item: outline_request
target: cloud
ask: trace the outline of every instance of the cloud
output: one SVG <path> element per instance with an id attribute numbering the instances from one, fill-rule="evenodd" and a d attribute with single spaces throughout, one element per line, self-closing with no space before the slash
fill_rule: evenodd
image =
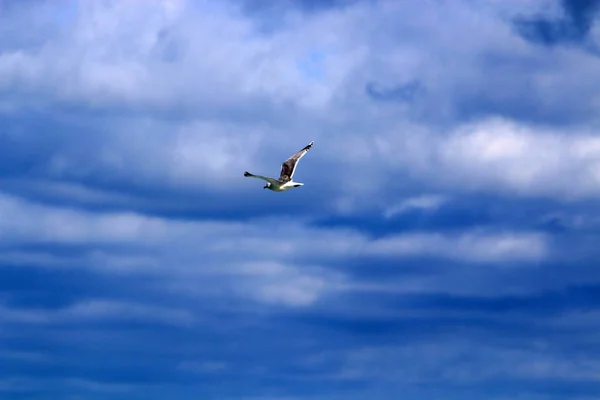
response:
<path id="1" fill-rule="evenodd" d="M 341 368 L 335 378 L 343 380 L 370 380 L 384 368 L 388 375 L 380 376 L 383 380 L 412 382 L 416 384 L 422 384 L 434 380 L 438 382 L 447 382 L 455 385 L 466 384 L 476 384 L 483 381 L 501 379 L 510 376 L 520 379 L 530 379 L 543 378 L 593 380 L 600 368 L 597 360 L 591 361 L 583 357 L 555 358 L 543 354 L 543 349 L 500 349 L 484 346 L 480 347 L 477 354 L 470 353 L 471 345 L 454 339 L 452 345 L 444 344 L 425 343 L 415 346 L 409 346 L 366 348 L 346 354 Z M 482 370 L 478 367 L 482 362 L 480 357 L 492 362 L 493 367 Z M 460 366 L 453 368 L 443 368 L 444 364 L 454 364 L 457 359 L 461 359 Z"/>
<path id="2" fill-rule="evenodd" d="M 515 24 L 519 32 L 524 38 L 533 42 L 551 46 L 560 44 L 573 43 L 584 41 L 592 28 L 594 21 L 594 16 L 600 3 L 596 0 L 561 0 L 561 4 L 563 11 L 563 16 L 554 20 L 545 17 L 527 18 L 516 19 Z"/>
<path id="3" fill-rule="evenodd" d="M 523 249 L 542 256 L 546 253 L 542 235 L 481 233 L 475 232 L 441 238 L 434 234 L 398 234 L 374 240 L 353 230 L 313 228 L 304 221 L 297 221 L 287 218 L 274 225 L 275 220 L 264 220 L 243 224 L 236 222 L 204 221 L 178 221 L 132 213 L 94 213 L 59 207 L 51 207 L 20 200 L 10 196 L 1 196 L 0 201 L 0 226 L 5 234 L 7 242 L 36 242 L 78 244 L 94 243 L 103 244 L 127 244 L 135 246 L 155 246 L 160 243 L 188 248 L 193 243 L 212 246 L 205 254 L 233 251 L 244 251 L 244 261 L 248 256 L 271 255 L 262 249 L 277 249 L 277 257 L 282 256 L 302 255 L 303 249 L 310 249 L 310 256 L 319 256 L 387 252 L 391 250 L 397 254 L 428 254 L 446 246 L 453 247 L 461 243 L 457 256 L 468 258 L 471 251 L 478 254 L 484 247 L 491 261 L 505 252 L 519 258 L 517 247 L 520 240 L 527 242 Z M 279 271 L 279 264 L 274 264 L 267 271 Z M 439 255 L 448 255 L 443 249 Z M 254 270 L 250 266 L 247 271 Z"/>
<path id="4" fill-rule="evenodd" d="M 437 189 L 427 183 L 450 179 L 457 190 L 474 187 L 492 191 L 518 190 L 524 193 L 563 198 L 566 192 L 582 197 L 593 196 L 594 176 L 588 170 L 594 156 L 564 153 L 558 148 L 570 140 L 570 125 L 588 120 L 594 113 L 595 79 L 573 80 L 573 76 L 594 76 L 594 57 L 567 49 L 550 54 L 524 43 L 501 17 L 537 8 L 518 2 L 468 8 L 439 4 L 439 13 L 451 14 L 458 24 L 439 25 L 439 15 L 416 12 L 413 3 L 374 5 L 359 2 L 315 13 L 304 13 L 292 8 L 282 11 L 285 23 L 265 33 L 259 27 L 260 15 L 249 14 L 227 3 L 204 3 L 211 16 L 189 1 L 146 4 L 128 2 L 86 3 L 67 15 L 76 30 L 39 37 L 37 44 L 8 49 L 0 61 L 6 89 L 12 88 L 8 101 L 20 109 L 38 109 L 42 103 L 54 113 L 40 116 L 43 124 L 62 133 L 51 135 L 45 151 L 18 154 L 37 168 L 28 171 L 42 186 L 26 189 L 15 179 L 8 183 L 15 192 L 38 190 L 64 202 L 71 189 L 79 192 L 71 201 L 127 207 L 142 204 L 152 209 L 158 202 L 137 193 L 160 189 L 186 197 L 233 193 L 244 184 L 228 184 L 243 170 L 278 171 L 280 162 L 309 139 L 317 142 L 310 162 L 302 163 L 302 175 L 311 178 L 314 188 L 327 187 L 331 193 L 322 203 L 327 212 L 371 206 L 380 185 L 395 184 L 418 174 L 420 189 Z M 550 174 L 563 167 L 550 157 L 576 157 L 582 161 L 581 167 L 564 167 L 580 177 L 574 190 L 545 182 L 549 179 L 533 167 L 539 160 L 524 166 L 523 155 L 512 149 L 500 160 L 482 159 L 478 152 L 492 133 L 459 134 L 471 130 L 494 131 L 494 141 L 524 141 L 522 146 L 551 148 L 541 162 Z M 408 82 L 420 82 L 419 94 L 408 105 L 384 104 L 364 94 L 369 87 L 397 88 Z M 40 147 L 39 134 L 17 134 L 22 127 L 18 114 L 7 114 L 6 135 L 19 141 L 8 142 L 5 150 Z M 532 123 L 556 117 L 569 127 L 548 132 Z M 331 176 L 347 176 L 344 186 L 332 187 L 320 172 L 326 168 Z M 306 75 L 306 61 L 316 62 L 320 79 Z M 377 20 L 382 30 L 354 30 L 358 23 L 371 26 Z M 414 15 L 405 25 L 397 26 L 395 15 Z M 462 43 L 452 50 L 465 58 L 450 57 L 448 41 Z M 479 165 L 484 169 L 474 180 L 463 178 Z M 284 131 L 299 143 L 282 144 L 281 136 Z M 508 177 L 493 169 L 498 163 L 507 166 Z M 593 137 L 579 137 L 573 146 L 583 146 Z M 410 38 L 419 37 L 428 32 L 419 46 Z M 442 159 L 423 170 L 432 158 Z M 207 38 L 219 36 L 218 46 Z M 24 11 L 20 18 L 34 18 Z"/>
<path id="5" fill-rule="evenodd" d="M 99 398 L 108 392 L 116 399 L 258 398 L 337 399 L 392 398 L 400 392 L 413 399 L 592 398 L 597 392 L 598 345 L 594 340 L 599 274 L 593 266 L 597 255 L 598 139 L 594 128 L 598 105 L 596 34 L 591 3 L 500 1 L 423 1 L 281 2 L 88 0 L 73 2 L 3 2 L 0 6 L 0 315 L 0 356 L 9 370 L 0 392 L 30 397 Z M 273 194 L 242 175 L 243 170 L 277 176 L 282 161 L 313 139 L 316 143 L 294 177 L 307 185 L 292 192 Z M 542 46 L 515 29 L 515 21 L 532 17 L 550 31 L 557 45 L 575 37 L 579 45 Z"/>
<path id="6" fill-rule="evenodd" d="M 597 197 L 598 138 L 591 132 L 584 130 L 567 134 L 551 128 L 532 127 L 496 118 L 465 125 L 449 133 L 442 139 L 436 140 L 435 136 L 421 132 L 418 134 L 377 139 L 377 149 L 384 159 L 389 159 L 392 166 L 410 170 L 411 175 L 424 179 L 430 179 L 434 184 L 430 187 L 443 188 L 451 187 L 460 190 L 514 195 L 528 197 L 545 197 L 563 200 L 574 200 Z M 392 161 L 390 149 L 401 149 L 406 157 Z"/>
<path id="7" fill-rule="evenodd" d="M 543 235 L 535 234 L 484 234 L 473 233 L 475 234 L 451 235 L 422 234 L 404 235 L 377 240 L 372 244 L 371 251 L 378 254 L 425 256 L 440 256 L 446 258 L 480 262 L 498 262 L 514 260 L 522 261 L 527 260 L 539 260 L 544 258 L 548 251 Z"/>
<path id="8" fill-rule="evenodd" d="M 314 227 L 303 221 L 262 219 L 245 223 L 218 221 L 184 221 L 145 216 L 133 213 L 97 213 L 39 205 L 4 196 L 0 202 L 0 232 L 5 232 L 4 249 L 0 261 L 9 265 L 77 270 L 83 267 L 104 275 L 153 277 L 162 281 L 157 293 L 184 293 L 192 298 L 207 298 L 228 296 L 269 306 L 299 308 L 322 307 L 330 298 L 354 291 L 361 287 L 360 276 L 364 274 L 364 266 L 352 267 L 353 260 L 395 260 L 399 262 L 421 259 L 489 265 L 504 268 L 508 265 L 536 264 L 554 258 L 549 239 L 544 233 L 473 230 L 444 234 L 428 232 L 395 233 L 376 238 L 372 238 L 355 230 Z M 406 284 L 390 282 L 397 291 L 427 291 L 428 286 L 444 291 L 461 291 L 461 285 L 442 290 L 442 281 L 449 279 L 443 274 L 430 277 L 404 278 Z M 83 311 L 112 313 L 117 306 L 104 300 L 92 299 L 60 313 L 64 315 Z M 152 314 L 157 318 L 161 313 L 153 308 L 145 309 L 141 306 L 128 306 L 118 313 L 136 318 Z M 72 254 L 47 250 L 48 246 L 63 246 L 78 250 Z M 193 320 L 192 316 L 173 314 L 177 321 Z M 370 283 L 376 293 L 380 285 Z M 326 267 L 333 262 L 340 266 L 335 268 Z M 27 312 L 23 318 L 38 316 Z"/>
<path id="9" fill-rule="evenodd" d="M 132 321 L 136 320 L 153 321 L 170 324 L 177 324 L 186 325 L 194 322 L 194 316 L 187 311 L 148 305 L 122 303 L 110 300 L 93 300 L 75 304 L 62 309 L 49 311 L 45 310 L 15 309 L 2 307 L 3 314 L 2 319 L 7 322 L 30 323 L 55 323 L 76 322 L 84 320 L 123 320 Z"/>
<path id="10" fill-rule="evenodd" d="M 391 218 L 397 215 L 415 210 L 434 210 L 438 208 L 442 205 L 447 201 L 443 196 L 428 195 L 421 196 L 410 198 L 403 201 L 399 204 L 391 207 L 384 212 L 385 218 Z"/>
<path id="11" fill-rule="evenodd" d="M 0 60 L 4 86 L 21 87 L 23 95 L 32 90 L 42 90 L 56 100 L 69 103 L 83 101 L 91 107 L 110 106 L 114 103 L 161 109 L 187 108 L 217 110 L 225 105 L 244 106 L 237 96 L 254 100 L 263 106 L 271 108 L 276 107 L 273 101 L 290 101 L 308 105 L 328 95 L 322 88 L 323 84 L 307 84 L 296 64 L 306 54 L 311 39 L 317 39 L 317 45 L 334 38 L 304 37 L 300 37 L 297 32 L 284 31 L 273 37 L 259 35 L 253 30 L 252 21 L 235 14 L 235 8 L 227 3 L 205 3 L 200 10 L 192 2 L 184 1 L 178 2 L 162 1 L 151 4 L 112 1 L 107 3 L 82 2 L 70 21 L 73 31 L 68 34 L 61 32 L 52 36 L 53 40 L 29 51 L 14 51 L 5 53 Z M 220 44 L 216 47 L 210 38 L 217 33 Z M 284 45 L 290 39 L 297 45 L 292 47 Z M 135 35 L 126 34 L 128 30 L 135 30 Z M 210 19 L 205 12 L 210 11 Z M 53 59 L 61 61 L 49 63 Z"/>

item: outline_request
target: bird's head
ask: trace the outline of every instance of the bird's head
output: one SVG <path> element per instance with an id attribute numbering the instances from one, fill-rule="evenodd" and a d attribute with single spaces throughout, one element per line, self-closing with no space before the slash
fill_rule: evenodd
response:
<path id="1" fill-rule="evenodd" d="M 267 182 L 265 186 L 262 188 L 265 189 L 269 188 L 271 184 L 268 182 Z"/>

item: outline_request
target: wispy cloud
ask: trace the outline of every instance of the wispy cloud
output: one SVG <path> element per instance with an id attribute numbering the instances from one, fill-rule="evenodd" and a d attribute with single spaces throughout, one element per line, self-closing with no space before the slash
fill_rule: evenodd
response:
<path id="1" fill-rule="evenodd" d="M 429 210 L 433 211 L 445 203 L 448 200 L 442 196 L 430 195 L 422 195 L 424 196 L 413 197 L 405 200 L 400 203 L 385 210 L 384 215 L 387 218 L 391 218 L 397 215 L 415 210 L 422 210 L 426 211 Z"/>
<path id="2" fill-rule="evenodd" d="M 154 321 L 170 324 L 177 324 L 186 325 L 194 322 L 194 316 L 186 310 L 169 309 L 164 307 L 140 304 L 123 303 L 111 300 L 92 300 L 74 304 L 65 308 L 56 310 L 26 309 L 18 309 L 2 307 L 2 319 L 7 322 L 30 323 L 42 323 L 46 324 L 75 322 L 89 320 L 111 320 L 115 321 L 122 320 L 129 321 L 142 320 L 147 322 Z"/>
<path id="3" fill-rule="evenodd" d="M 400 235 L 376 240 L 371 246 L 369 250 L 377 254 L 387 254 L 397 256 L 407 255 L 411 256 L 440 257 L 469 261 L 486 262 L 500 262 L 514 260 L 518 261 L 531 260 L 540 260 L 547 256 L 548 248 L 543 235 L 533 233 L 501 234 L 477 233 L 457 234 L 459 235 L 419 234 Z"/>

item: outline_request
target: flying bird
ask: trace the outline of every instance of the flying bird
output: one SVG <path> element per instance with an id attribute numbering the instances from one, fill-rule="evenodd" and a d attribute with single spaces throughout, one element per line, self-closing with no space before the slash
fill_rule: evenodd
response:
<path id="1" fill-rule="evenodd" d="M 310 150 L 314 142 L 312 140 L 308 145 L 298 152 L 290 157 L 284 162 L 282 164 L 280 175 L 278 179 L 252 174 L 248 172 L 243 173 L 245 177 L 248 177 L 261 179 L 267 182 L 263 189 L 268 189 L 276 192 L 280 192 L 305 185 L 302 183 L 292 181 L 299 160 Z"/>

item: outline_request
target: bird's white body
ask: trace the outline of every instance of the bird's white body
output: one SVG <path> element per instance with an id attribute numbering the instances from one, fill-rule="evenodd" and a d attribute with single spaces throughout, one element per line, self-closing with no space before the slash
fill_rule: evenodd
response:
<path id="1" fill-rule="evenodd" d="M 311 143 L 289 158 L 283 163 L 279 179 L 258 175 L 252 174 L 248 172 L 243 173 L 245 177 L 250 177 L 260 179 L 265 181 L 268 183 L 262 188 L 277 192 L 282 192 L 298 187 L 305 185 L 303 183 L 295 182 L 292 179 L 298 162 L 312 146 L 313 142 Z"/>
<path id="2" fill-rule="evenodd" d="M 267 189 L 269 189 L 273 191 L 280 192 L 288 190 L 297 187 L 302 186 L 305 184 L 292 181 L 290 181 L 282 184 L 279 182 L 275 183 L 277 184 L 272 184 L 267 187 Z"/>
<path id="3" fill-rule="evenodd" d="M 295 182 L 291 180 L 286 182 L 283 182 L 277 179 L 272 178 L 248 173 L 243 174 L 247 177 L 251 177 L 263 180 L 268 183 L 263 187 L 266 189 L 277 192 L 281 192 L 289 190 L 296 187 L 303 186 L 303 183 Z"/>

